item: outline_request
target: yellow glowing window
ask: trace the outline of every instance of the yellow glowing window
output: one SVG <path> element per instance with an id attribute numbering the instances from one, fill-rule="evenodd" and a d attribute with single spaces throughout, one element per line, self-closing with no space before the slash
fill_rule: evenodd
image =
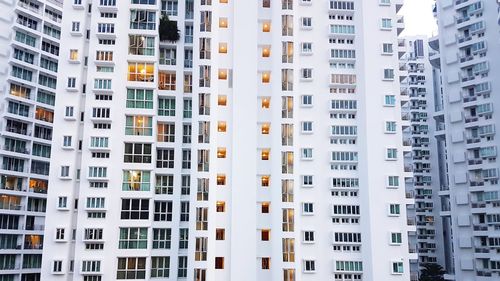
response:
<path id="1" fill-rule="evenodd" d="M 264 160 L 269 160 L 270 150 L 268 149 L 263 149 L 261 152 L 261 159 Z"/>
<path id="2" fill-rule="evenodd" d="M 219 53 L 227 53 L 227 43 L 219 43 Z"/>
<path id="3" fill-rule="evenodd" d="M 218 121 L 218 132 L 226 132 L 226 122 L 224 121 Z"/>
<path id="4" fill-rule="evenodd" d="M 263 97 L 262 100 L 262 108 L 264 108 L 269 109 L 270 107 L 270 98 L 268 97 Z"/>
<path id="5" fill-rule="evenodd" d="M 227 104 L 227 96 L 225 95 L 219 95 L 218 98 L 218 105 L 221 106 L 226 106 Z"/>
<path id="6" fill-rule="evenodd" d="M 262 83 L 269 83 L 270 81 L 270 72 L 263 72 L 262 75 Z"/>
<path id="7" fill-rule="evenodd" d="M 223 201 L 217 201 L 216 204 L 216 211 L 219 212 L 225 212 L 225 202 Z"/>
<path id="8" fill-rule="evenodd" d="M 270 21 L 264 21 L 263 24 L 262 31 L 265 32 L 270 32 L 271 26 L 271 25 Z"/>
<path id="9" fill-rule="evenodd" d="M 267 176 L 262 176 L 261 179 L 261 185 L 264 187 L 268 187 L 270 183 L 270 176 L 266 175 Z"/>
<path id="10" fill-rule="evenodd" d="M 261 240 L 264 241 L 269 241 L 270 239 L 270 230 L 268 229 L 265 229 L 261 230 Z"/>
<path id="11" fill-rule="evenodd" d="M 266 46 L 262 48 L 262 57 L 269 57 L 270 55 L 270 47 L 268 46 Z"/>
<path id="12" fill-rule="evenodd" d="M 221 80 L 226 80 L 227 78 L 227 71 L 228 73 L 227 69 L 219 69 L 218 74 L 218 78 Z"/>
<path id="13" fill-rule="evenodd" d="M 216 240 L 225 240 L 225 229 L 221 228 L 217 228 L 216 231 Z"/>
<path id="14" fill-rule="evenodd" d="M 154 82 L 154 64 L 150 63 L 129 63 L 128 68 L 128 81 Z"/>
<path id="15" fill-rule="evenodd" d="M 217 150 L 217 157 L 220 158 L 226 158 L 226 148 L 222 147 L 219 147 Z"/>
<path id="16" fill-rule="evenodd" d="M 44 121 L 46 122 L 53 123 L 54 116 L 54 112 L 53 112 L 50 110 L 39 107 L 37 107 L 35 111 L 35 118 L 38 120 Z"/>
<path id="17" fill-rule="evenodd" d="M 228 3 L 228 0 L 221 0 L 218 2 L 223 3 Z"/>
<path id="18" fill-rule="evenodd" d="M 223 17 L 222 17 L 220 18 L 219 19 L 219 27 L 222 28 L 227 28 L 228 26 L 228 22 L 227 18 Z"/>
<path id="19" fill-rule="evenodd" d="M 264 213 L 269 213 L 270 209 L 270 202 L 262 202 L 261 207 L 261 212 Z"/>
<path id="20" fill-rule="evenodd" d="M 74 61 L 78 60 L 78 50 L 74 49 L 71 49 L 70 52 L 70 60 Z"/>
<path id="21" fill-rule="evenodd" d="M 225 185 L 226 183 L 226 178 L 225 174 L 217 174 L 217 185 Z"/>
<path id="22" fill-rule="evenodd" d="M 263 123 L 261 129 L 262 134 L 269 134 L 270 128 L 270 123 Z"/>

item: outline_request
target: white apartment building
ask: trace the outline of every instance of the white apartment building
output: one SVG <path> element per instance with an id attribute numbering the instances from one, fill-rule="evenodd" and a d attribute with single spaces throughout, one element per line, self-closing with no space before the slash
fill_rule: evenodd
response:
<path id="1" fill-rule="evenodd" d="M 433 115 L 436 106 L 441 106 L 441 88 L 439 84 L 439 67 L 431 65 L 430 57 L 435 56 L 436 52 L 431 50 L 426 36 L 412 36 L 399 39 L 400 50 L 400 71 L 402 106 L 403 145 L 408 148 L 405 152 L 405 171 L 407 175 L 406 182 L 407 198 L 415 198 L 415 204 L 408 205 L 408 216 L 416 225 L 416 232 L 410 233 L 410 252 L 418 253 L 418 259 L 411 264 L 412 278 L 416 280 L 423 265 L 430 263 L 436 263 L 446 268 L 443 238 L 443 228 L 440 216 L 441 200 L 438 194 L 441 186 L 447 183 L 446 178 L 442 179 L 440 169 L 443 153 L 438 153 L 438 145 L 444 133 L 443 127 L 436 129 Z"/>
<path id="2" fill-rule="evenodd" d="M 499 164 L 497 160 L 499 140 L 496 136 L 499 118 L 494 111 L 500 104 L 500 98 L 494 94 L 500 91 L 500 59 L 498 55 L 498 44 L 500 40 L 500 28 L 498 20 L 498 1 L 478 0 L 437 1 L 435 10 L 439 29 L 439 37 L 431 39 L 431 47 L 440 54 L 430 58 L 433 65 L 439 66 L 442 74 L 443 106 L 437 106 L 434 118 L 438 129 L 447 129 L 438 134 L 442 136 L 438 145 L 446 160 L 446 165 L 439 173 L 449 173 L 448 184 L 442 185 L 440 194 L 442 204 L 441 211 L 445 244 L 446 258 L 447 279 L 462 280 L 497 280 L 500 276 L 500 264 L 498 248 L 500 244 L 500 234 L 499 227 L 500 215 L 498 206 L 500 202 L 499 195 L 500 189 L 498 184 Z M 449 261 L 450 253 L 453 253 L 453 261 Z"/>
<path id="3" fill-rule="evenodd" d="M 45 234 L 42 280 L 241 280 L 385 280 L 410 280 L 410 259 L 408 231 L 416 232 L 416 225 L 406 218 L 406 205 L 413 205 L 413 198 L 406 198 L 404 160 L 403 133 L 400 126 L 387 125 L 401 120 L 401 98 L 399 75 L 398 37 L 405 25 L 398 13 L 403 0 L 359 0 L 355 1 L 283 0 L 238 1 L 230 0 L 93 0 L 71 0 L 63 8 L 61 67 L 56 100 L 57 108 L 51 165 Z M 181 37 L 178 41 L 160 41 L 158 30 L 162 13 L 177 22 Z"/>
<path id="4" fill-rule="evenodd" d="M 0 160 L 2 164 L 0 168 L 0 281 L 32 281 L 40 280 L 44 224 L 49 171 L 49 160 L 51 153 L 52 128 L 56 90 L 56 79 L 58 71 L 58 56 L 60 45 L 62 10 L 62 1 L 50 0 L 0 1 L 0 92 L 1 96 L 0 117 Z"/>

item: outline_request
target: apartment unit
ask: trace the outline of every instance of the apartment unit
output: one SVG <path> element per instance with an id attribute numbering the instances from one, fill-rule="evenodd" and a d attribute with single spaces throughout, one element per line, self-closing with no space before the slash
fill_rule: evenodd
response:
<path id="1" fill-rule="evenodd" d="M 499 118 L 494 109 L 500 106 L 500 98 L 494 93 L 499 91 L 500 64 L 497 48 L 500 37 L 500 27 L 498 23 L 498 1 L 472 0 L 458 0 L 454 1 L 437 1 L 435 10 L 439 28 L 439 37 L 431 39 L 430 46 L 440 54 L 431 57 L 431 63 L 440 67 L 443 93 L 442 106 L 437 106 L 434 115 L 437 129 L 441 131 L 438 146 L 447 148 L 439 153 L 445 153 L 446 165 L 440 173 L 449 173 L 448 183 L 441 186 L 440 196 L 442 205 L 441 214 L 443 221 L 445 239 L 446 251 L 454 254 L 452 262 L 446 261 L 446 269 L 450 273 L 446 278 L 458 280 L 492 280 L 500 278 L 500 265 L 498 248 L 500 241 L 499 223 L 500 215 L 498 210 L 500 186 L 498 185 L 499 165 L 497 159 L 499 140 L 496 136 Z M 448 231 L 445 226 L 452 226 Z"/>
<path id="2" fill-rule="evenodd" d="M 406 205 L 413 205 L 413 198 L 406 198 L 403 135 L 399 122 L 401 118 L 401 98 L 398 64 L 397 38 L 405 25 L 398 13 L 402 6 L 402 0 L 358 1 L 279 0 L 240 1 L 228 0 L 98 0 L 71 0 L 63 8 L 61 64 L 56 100 L 58 111 L 56 115 L 47 212 L 52 219 L 46 222 L 42 271 L 43 280 L 213 280 L 385 280 L 410 280 L 410 260 L 408 231 L 416 231 L 416 225 L 407 220 Z M 169 20 L 177 22 L 180 39 L 170 32 L 159 32 Z"/>
<path id="3" fill-rule="evenodd" d="M 408 205 L 408 216 L 410 221 L 416 225 L 416 232 L 410 233 L 410 252 L 418 254 L 418 260 L 412 260 L 412 280 L 418 280 L 419 271 L 425 264 L 436 263 L 444 267 L 446 263 L 444 259 L 443 227 L 440 215 L 441 200 L 438 194 L 441 186 L 446 184 L 446 171 L 441 172 L 440 167 L 443 163 L 444 152 L 437 148 L 444 135 L 444 127 L 436 128 L 433 116 L 436 107 L 441 107 L 441 94 L 439 65 L 433 66 L 430 59 L 438 55 L 435 51 L 431 50 L 426 36 L 413 36 L 399 39 L 400 71 L 402 112 L 403 144 L 405 148 L 405 166 L 407 198 L 415 198 L 414 204 Z"/>
<path id="4" fill-rule="evenodd" d="M 51 143 L 58 68 L 58 59 L 60 44 L 62 12 L 62 1 L 48 1 L 20 0 L 22 1 L 0 1 L 0 92 L 2 98 L 0 109 L 0 156 L 1 160 L 0 175 L 0 280 L 16 281 L 40 280 L 40 273 L 42 253 L 44 224 L 49 171 L 49 159 L 51 155 Z"/>

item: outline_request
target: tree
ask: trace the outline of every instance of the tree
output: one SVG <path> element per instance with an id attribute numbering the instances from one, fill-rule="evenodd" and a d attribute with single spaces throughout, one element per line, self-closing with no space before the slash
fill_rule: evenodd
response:
<path id="1" fill-rule="evenodd" d="M 168 16 L 167 15 L 163 15 L 160 20 L 159 29 L 160 42 L 161 41 L 168 41 L 175 42 L 179 40 L 180 38 L 180 34 L 178 28 L 177 23 L 178 22 L 169 20 Z"/>
<path id="2" fill-rule="evenodd" d="M 424 264 L 422 269 L 421 269 L 419 281 L 445 281 L 444 276 L 446 272 L 439 264 L 433 263 L 426 263 L 428 264 Z"/>

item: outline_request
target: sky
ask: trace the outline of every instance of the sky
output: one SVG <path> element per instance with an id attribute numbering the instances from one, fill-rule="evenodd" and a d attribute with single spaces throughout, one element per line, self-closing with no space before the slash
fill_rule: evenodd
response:
<path id="1" fill-rule="evenodd" d="M 401 11 L 403 13 L 405 21 L 405 30 L 402 35 L 408 36 L 415 35 L 426 35 L 431 36 L 437 34 L 437 29 L 433 15 L 432 10 L 435 0 L 405 0 L 404 5 Z"/>

